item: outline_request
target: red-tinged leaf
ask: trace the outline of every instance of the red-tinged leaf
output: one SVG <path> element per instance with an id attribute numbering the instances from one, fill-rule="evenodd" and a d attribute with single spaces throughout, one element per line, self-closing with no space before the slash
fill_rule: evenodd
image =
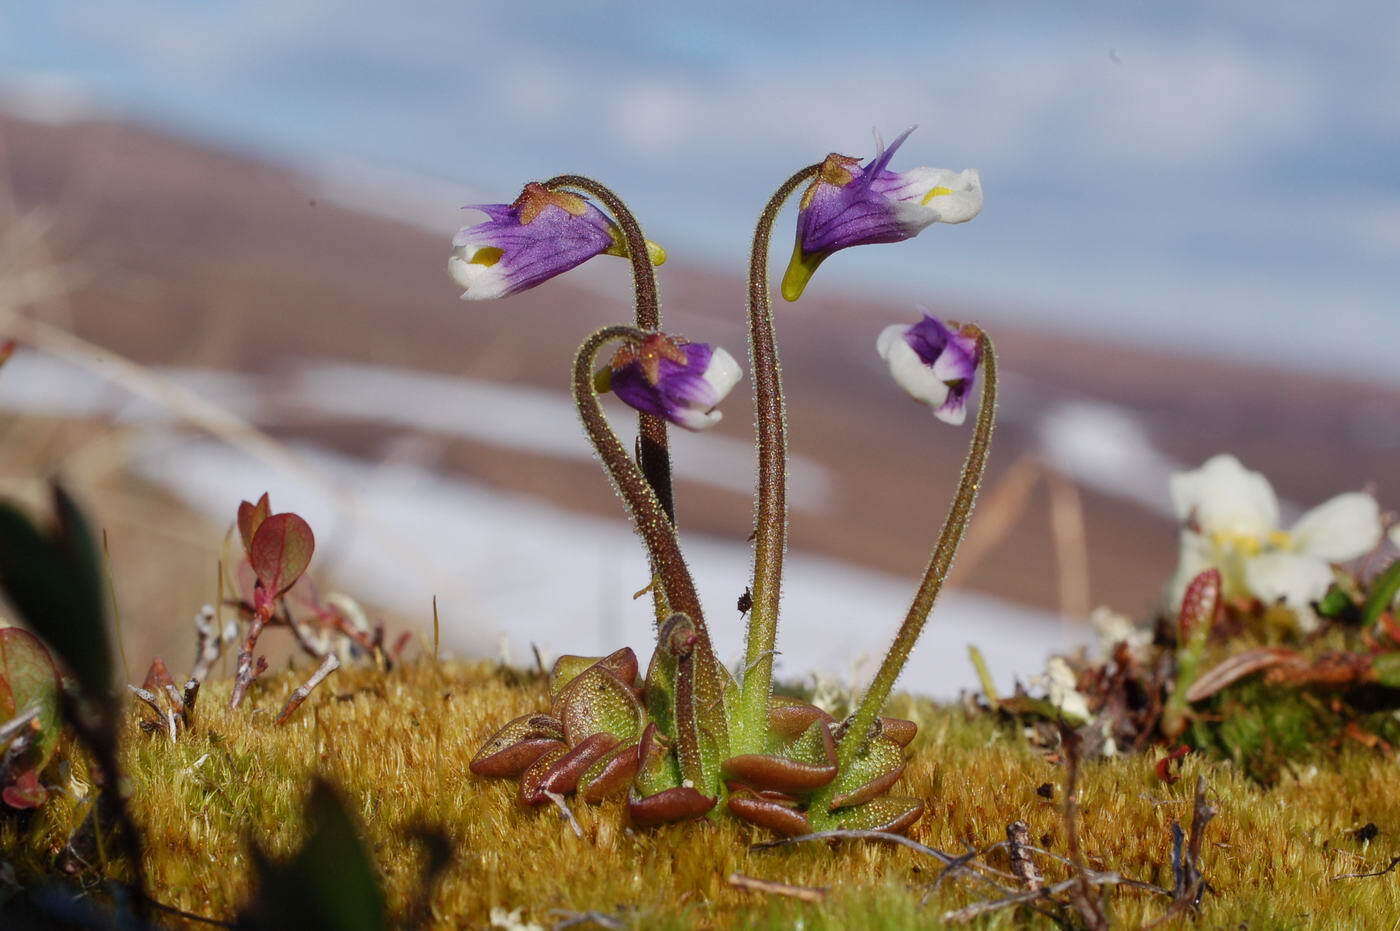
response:
<path id="1" fill-rule="evenodd" d="M 560 656 L 552 668 L 549 684 L 551 698 L 557 698 L 560 692 L 579 675 L 595 664 L 603 666 L 613 673 L 623 683 L 630 686 L 636 681 L 639 665 L 636 655 L 631 648 L 623 648 L 605 657 L 592 657 L 572 655 Z"/>
<path id="2" fill-rule="evenodd" d="M 1185 695 L 1187 702 L 1201 701 L 1241 679 L 1260 671 L 1283 664 L 1306 664 L 1305 660 L 1292 650 L 1276 647 L 1263 647 L 1245 651 L 1223 661 L 1196 679 Z"/>
<path id="3" fill-rule="evenodd" d="M 1197 574 L 1189 584 L 1183 596 L 1178 622 L 1180 641 L 1184 642 L 1191 638 L 1193 631 L 1209 632 L 1222 608 L 1222 576 L 1218 569 L 1212 568 Z"/>
<path id="4" fill-rule="evenodd" d="M 787 793 L 803 793 L 812 791 L 832 781 L 837 776 L 837 755 L 829 724 L 820 718 L 815 718 L 804 734 L 777 754 L 746 754 L 729 758 L 723 762 L 723 775 L 759 789 Z"/>
<path id="5" fill-rule="evenodd" d="M 882 734 L 869 740 L 863 750 L 837 778 L 830 804 L 831 809 L 861 805 L 887 792 L 903 773 L 905 762 L 901 745 Z"/>
<path id="6" fill-rule="evenodd" d="M 634 826 L 644 828 L 666 823 L 690 820 L 702 817 L 715 807 L 717 800 L 704 795 L 692 787 L 681 786 L 643 797 L 634 795 L 629 798 L 627 807 L 630 820 Z"/>
<path id="7" fill-rule="evenodd" d="M 742 820 L 787 836 L 796 836 L 812 832 L 812 826 L 804 813 L 791 806 L 782 802 L 752 794 L 742 793 L 730 796 L 727 802 L 728 810 Z"/>
<path id="8" fill-rule="evenodd" d="M 22 773 L 13 784 L 4 788 L 0 795 L 6 805 L 12 808 L 22 810 L 38 808 L 47 800 L 47 791 L 39 781 L 35 769 L 29 769 Z"/>
<path id="9" fill-rule="evenodd" d="M 622 795 L 636 776 L 639 766 L 639 744 L 619 745 L 595 762 L 579 780 L 578 793 L 587 803 L 598 803 L 608 798 Z"/>
<path id="10" fill-rule="evenodd" d="M 901 747 L 907 747 L 917 734 L 918 726 L 915 722 L 909 720 L 887 717 L 879 717 L 880 735 L 888 738 Z"/>
<path id="11" fill-rule="evenodd" d="M 162 658 L 156 657 L 149 668 L 142 687 L 149 691 L 159 690 L 163 692 L 166 687 L 175 688 L 175 683 Z"/>
<path id="12" fill-rule="evenodd" d="M 35 706 L 38 710 L 39 735 L 25 756 L 32 768 L 38 771 L 47 762 L 56 746 L 61 730 L 60 695 L 61 679 L 49 653 L 38 638 L 20 628 L 0 628 L 0 724 Z"/>
<path id="13" fill-rule="evenodd" d="M 794 740 L 804 733 L 815 720 L 822 720 L 830 724 L 835 722 L 832 716 L 821 708 L 798 699 L 781 696 L 772 696 L 769 705 L 769 720 L 770 730 L 784 743 Z"/>
<path id="14" fill-rule="evenodd" d="M 237 513 L 237 522 L 245 553 L 251 553 L 252 543 L 257 531 L 261 525 L 270 515 L 270 502 L 268 494 L 264 493 L 255 504 L 244 501 L 240 503 Z"/>
<path id="15" fill-rule="evenodd" d="M 679 786 L 681 781 L 678 767 L 670 747 L 665 742 L 656 725 L 654 722 L 646 724 L 638 744 L 638 770 L 634 781 L 635 793 L 645 797 Z"/>
<path id="16" fill-rule="evenodd" d="M 258 527 L 249 546 L 249 561 L 262 587 L 274 597 L 282 594 L 296 582 L 309 565 L 314 549 L 314 536 L 309 525 L 298 515 L 289 512 L 268 516 Z"/>
<path id="17" fill-rule="evenodd" d="M 6 362 L 10 359 L 17 345 L 14 339 L 0 341 L 0 367 L 3 367 Z"/>
<path id="18" fill-rule="evenodd" d="M 509 722 L 494 734 L 480 749 L 469 765 L 470 771 L 476 775 L 498 777 L 519 775 L 544 753 L 558 747 L 566 748 L 562 723 L 547 715 L 536 713 L 521 716 Z"/>
<path id="19" fill-rule="evenodd" d="M 597 732 L 607 732 L 626 743 L 638 738 L 642 730 L 643 714 L 641 705 L 634 692 L 606 667 L 595 663 L 566 686 L 555 701 L 553 713 L 563 724 L 567 741 L 573 746 Z"/>
<path id="20" fill-rule="evenodd" d="M 1183 744 L 1176 747 L 1156 763 L 1155 768 L 1157 776 L 1161 781 L 1167 784 L 1172 784 L 1179 780 L 1180 776 L 1173 772 L 1173 763 L 1177 764 L 1176 769 L 1179 773 L 1181 759 L 1191 752 L 1191 748 Z"/>
<path id="21" fill-rule="evenodd" d="M 891 833 L 904 833 L 917 822 L 923 811 L 924 803 L 917 798 L 885 796 L 858 806 L 843 808 L 831 814 L 830 825 L 824 822 L 820 827 L 825 830 L 828 826 L 843 830 L 867 830 Z"/>
<path id="22" fill-rule="evenodd" d="M 553 772 L 556 763 L 570 752 L 566 745 L 561 744 L 554 748 L 547 750 L 525 769 L 521 776 L 518 797 L 522 805 L 537 805 L 546 802 L 548 798 L 545 792 L 550 790 L 546 781 Z"/>
<path id="23" fill-rule="evenodd" d="M 543 788 L 561 794 L 568 794 L 575 791 L 583 774 L 597 761 L 619 745 L 619 739 L 610 733 L 597 733 L 585 739 L 557 761 L 543 780 Z"/>

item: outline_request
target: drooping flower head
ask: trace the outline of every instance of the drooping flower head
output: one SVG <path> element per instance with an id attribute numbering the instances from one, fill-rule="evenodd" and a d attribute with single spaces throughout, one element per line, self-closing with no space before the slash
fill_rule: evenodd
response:
<path id="1" fill-rule="evenodd" d="M 464 300 L 499 298 L 531 288 L 600 254 L 627 256 L 623 235 L 613 222 L 585 198 L 572 192 L 551 190 L 538 182 L 530 182 L 512 204 L 472 205 L 489 216 L 486 222 L 459 230 L 453 241 L 454 250 L 448 262 L 449 273 L 464 290 L 461 296 Z M 648 253 L 654 266 L 664 263 L 665 252 L 648 241 Z"/>
<path id="2" fill-rule="evenodd" d="M 722 348 L 656 333 L 639 342 L 628 342 L 619 349 L 609 366 L 599 373 L 598 386 L 600 390 L 612 390 L 623 402 L 640 411 L 660 416 L 682 428 L 698 432 L 721 421 L 722 413 L 715 409 L 743 375 L 734 357 Z"/>
<path id="3" fill-rule="evenodd" d="M 889 367 L 892 377 L 908 394 L 931 407 L 939 420 L 955 425 L 963 423 L 966 416 L 966 399 L 973 386 L 977 369 L 981 362 L 981 351 L 977 329 L 970 327 L 951 327 L 925 313 L 920 321 L 911 325 L 892 325 L 883 330 L 877 340 L 877 351 Z"/>
<path id="4" fill-rule="evenodd" d="M 978 215 L 983 204 L 979 173 L 973 169 L 958 171 L 921 167 L 898 173 L 888 170 L 889 161 L 913 129 L 903 133 L 862 168 L 857 158 L 831 153 L 800 200 L 795 249 L 783 280 L 782 291 L 785 300 L 796 301 L 819 264 L 836 251 L 854 245 L 898 242 L 913 237 L 933 223 L 962 223 Z"/>
<path id="5" fill-rule="evenodd" d="M 1198 469 L 1172 475 L 1170 491 L 1173 505 L 1182 527 L 1178 569 L 1166 597 L 1178 602 L 1189 580 L 1212 566 L 1221 572 L 1226 598 L 1255 597 L 1267 604 L 1281 603 L 1293 612 L 1302 630 L 1318 626 L 1312 604 L 1323 597 L 1334 578 L 1330 565 L 1349 561 L 1371 551 L 1381 540 L 1382 530 L 1377 502 L 1371 495 L 1359 492 L 1343 493 L 1307 511 L 1287 532 L 1280 527 L 1280 504 L 1268 479 L 1261 473 L 1246 469 L 1234 455 L 1222 454 L 1212 457 Z"/>

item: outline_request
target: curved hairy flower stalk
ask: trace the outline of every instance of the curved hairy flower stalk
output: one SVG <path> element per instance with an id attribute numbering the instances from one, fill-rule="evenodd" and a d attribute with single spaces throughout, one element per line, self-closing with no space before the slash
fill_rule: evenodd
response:
<path id="1" fill-rule="evenodd" d="M 879 714 L 923 629 L 942 587 L 968 523 L 986 464 L 995 421 L 997 389 L 997 364 L 993 345 L 984 332 L 976 331 L 984 373 L 976 425 L 955 496 L 910 609 L 880 667 L 852 717 L 845 722 L 838 743 L 838 766 L 842 773 L 852 770 L 863 754 L 869 754 L 885 734 L 872 734 Z M 837 782 L 818 792 L 810 810 L 820 819 L 835 800 Z"/>
<path id="2" fill-rule="evenodd" d="M 733 685 L 728 673 L 715 657 L 694 582 L 680 550 L 675 528 L 639 467 L 634 463 L 609 425 L 596 395 L 593 373 L 596 357 L 602 346 L 614 340 L 625 340 L 637 345 L 653 335 L 632 327 L 619 325 L 603 328 L 586 339 L 578 351 L 573 368 L 573 396 L 586 432 L 619 494 L 623 497 L 646 548 L 668 613 L 684 613 L 695 627 L 694 650 L 701 665 L 708 668 L 705 675 L 697 677 L 697 700 L 706 707 L 722 708 L 725 694 Z"/>
<path id="3" fill-rule="evenodd" d="M 634 214 L 611 189 L 587 177 L 576 175 L 559 175 L 543 183 L 549 189 L 573 188 L 590 195 L 604 205 L 621 231 L 625 253 L 631 264 L 635 299 L 635 324 L 638 329 L 652 331 L 661 330 L 660 301 L 655 269 L 665 258 L 664 252 L 646 239 Z M 667 426 L 663 418 L 647 413 L 640 413 L 638 419 L 638 437 L 637 460 L 643 474 L 653 489 L 662 508 L 674 524 L 675 516 Z M 658 626 L 662 619 L 658 602 Z"/>
<path id="4" fill-rule="evenodd" d="M 822 166 L 815 164 L 802 169 L 785 181 L 768 201 L 757 222 L 751 253 L 748 293 L 750 360 L 754 386 L 756 438 L 758 461 L 751 607 L 746 640 L 746 651 L 736 719 L 738 728 L 737 751 L 743 753 L 763 753 L 766 732 L 787 528 L 786 486 L 787 452 L 786 422 L 768 276 L 768 256 L 773 224 L 784 203 L 802 183 L 814 176 Z"/>

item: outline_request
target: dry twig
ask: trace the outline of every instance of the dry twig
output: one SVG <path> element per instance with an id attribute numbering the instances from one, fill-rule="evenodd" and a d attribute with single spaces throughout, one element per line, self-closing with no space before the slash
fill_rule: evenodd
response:
<path id="1" fill-rule="evenodd" d="M 1108 924 L 1093 886 L 1088 869 L 1084 866 L 1078 828 L 1079 805 L 1078 798 L 1078 784 L 1080 757 L 1080 739 L 1078 734 L 1068 727 L 1061 725 L 1062 744 L 1065 750 L 1068 771 L 1063 814 L 1066 826 L 1067 842 L 1071 864 L 1076 873 L 1076 881 L 1071 886 L 1070 900 L 1090 931 L 1106 931 Z"/>
<path id="2" fill-rule="evenodd" d="M 277 724 L 284 723 L 300 706 L 315 688 L 326 678 L 340 667 L 339 657 L 333 652 L 327 652 L 320 666 L 304 684 L 293 691 L 276 720 Z"/>
<path id="3" fill-rule="evenodd" d="M 822 887 L 811 887 L 789 884 L 777 881 L 765 880 L 747 876 L 734 871 L 727 878 L 727 883 L 736 888 L 788 897 L 811 903 L 819 903 L 825 900 L 828 891 Z"/>
<path id="4" fill-rule="evenodd" d="M 1372 872 L 1345 874 L 1333 877 L 1331 881 L 1335 881 L 1345 879 L 1378 877 L 1387 874 L 1395 869 L 1400 863 L 1400 857 L 1394 857 L 1385 868 Z"/>

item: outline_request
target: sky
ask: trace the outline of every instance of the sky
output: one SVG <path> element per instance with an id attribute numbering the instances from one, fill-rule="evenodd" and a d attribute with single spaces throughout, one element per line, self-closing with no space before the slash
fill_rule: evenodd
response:
<path id="1" fill-rule="evenodd" d="M 887 138 L 918 124 L 893 167 L 979 168 L 986 198 L 983 214 L 964 226 L 932 228 L 910 243 L 850 250 L 824 264 L 813 284 L 918 303 L 950 300 L 1037 327 L 1400 383 L 1400 3 L 1245 2 L 1018 4 L 707 2 L 702 4 L 518 3 L 424 0 L 51 0 L 0 6 L 0 94 L 15 102 L 74 102 L 309 167 L 338 159 L 473 188 L 491 200 L 511 201 L 525 180 L 566 172 L 590 173 L 619 191 L 673 256 L 742 273 L 754 216 L 772 189 L 795 169 L 832 151 L 869 155 L 876 130 Z"/>

